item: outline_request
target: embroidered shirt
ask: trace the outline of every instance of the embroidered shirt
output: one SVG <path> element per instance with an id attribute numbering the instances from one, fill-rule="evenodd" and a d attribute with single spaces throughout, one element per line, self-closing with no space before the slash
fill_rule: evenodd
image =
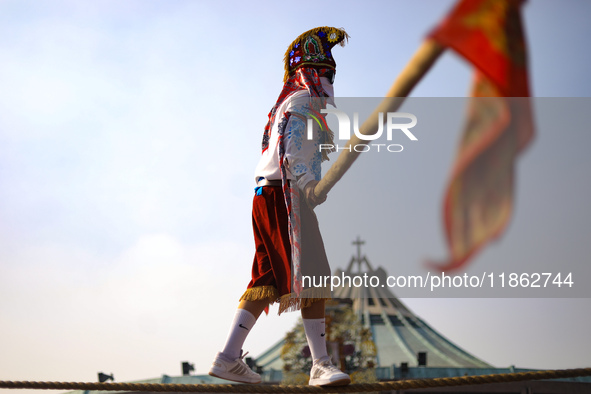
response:
<path id="1" fill-rule="evenodd" d="M 268 149 L 263 152 L 255 171 L 255 182 L 262 178 L 270 180 L 280 180 L 281 176 L 277 141 L 278 137 L 279 120 L 283 118 L 283 113 L 291 112 L 286 128 L 285 151 L 285 158 L 290 180 L 297 180 L 298 187 L 303 190 L 308 182 L 321 179 L 321 164 L 322 158 L 319 143 L 321 139 L 319 127 L 313 121 L 313 139 L 308 139 L 307 123 L 305 119 L 310 100 L 310 96 L 307 90 L 299 90 L 288 96 L 278 109 L 277 121 L 272 126 Z M 320 80 L 325 91 L 332 99 L 333 95 L 333 87 L 327 78 L 321 76 Z"/>

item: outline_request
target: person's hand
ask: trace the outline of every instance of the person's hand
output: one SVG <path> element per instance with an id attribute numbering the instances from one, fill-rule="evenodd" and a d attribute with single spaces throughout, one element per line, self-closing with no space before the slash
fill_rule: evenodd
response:
<path id="1" fill-rule="evenodd" d="M 320 182 L 315 180 L 307 183 L 305 187 L 304 192 L 305 197 L 308 204 L 312 209 L 326 201 L 327 197 L 326 195 L 321 197 L 317 197 L 314 192 L 316 185 Z"/>

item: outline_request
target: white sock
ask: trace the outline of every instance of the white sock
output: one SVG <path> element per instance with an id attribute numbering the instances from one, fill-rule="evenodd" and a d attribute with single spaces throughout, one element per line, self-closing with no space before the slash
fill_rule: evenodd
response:
<path id="1" fill-rule="evenodd" d="M 315 361 L 321 358 L 328 356 L 327 351 L 325 333 L 325 318 L 319 319 L 303 319 L 303 322 L 308 344 L 309 345 L 313 361 Z"/>
<path id="2" fill-rule="evenodd" d="M 237 309 L 235 316 L 222 353 L 229 358 L 234 359 L 238 358 L 240 356 L 240 352 L 247 336 L 257 320 L 253 314 L 246 310 L 242 309 Z"/>

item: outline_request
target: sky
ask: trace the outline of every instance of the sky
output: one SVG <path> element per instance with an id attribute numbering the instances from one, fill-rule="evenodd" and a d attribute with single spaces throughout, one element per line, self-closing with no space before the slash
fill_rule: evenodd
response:
<path id="1" fill-rule="evenodd" d="M 326 25 L 346 28 L 351 37 L 346 47 L 333 50 L 338 65 L 334 91 L 337 97 L 382 97 L 424 38 L 454 2 L 446 0 L 394 1 L 337 1 L 286 3 L 223 1 L 18 1 L 0 1 L 0 310 L 0 380 L 96 381 L 98 372 L 112 373 L 119 382 L 181 374 L 181 361 L 195 363 L 195 373 L 206 373 L 216 352 L 221 350 L 239 298 L 249 281 L 253 250 L 250 208 L 263 128 L 282 85 L 284 51 L 296 36 L 313 27 Z M 402 299 L 412 311 L 457 345 L 494 366 L 545 369 L 591 367 L 589 279 L 591 220 L 591 192 L 588 123 L 591 87 L 587 73 L 591 58 L 585 38 L 591 36 L 591 2 L 532 0 L 523 9 L 530 63 L 530 81 L 534 100 L 536 139 L 517 162 L 515 211 L 507 231 L 467 266 L 466 273 L 573 272 L 578 298 L 524 292 L 518 298 L 501 291 L 486 295 Z M 419 116 L 416 143 L 405 142 L 401 154 L 363 154 L 317 211 L 332 269 L 345 268 L 355 251 L 352 241 L 358 236 L 367 241 L 362 250 L 374 266 L 382 266 L 389 272 L 425 272 L 424 259 L 443 259 L 446 255 L 440 208 L 464 115 L 463 110 L 471 79 L 471 68 L 455 54 L 446 52 L 413 92 L 405 108 L 451 108 L 442 124 L 436 116 Z M 260 319 L 244 347 L 255 357 L 282 338 L 298 319 L 297 312 L 277 317 L 275 308 Z"/>

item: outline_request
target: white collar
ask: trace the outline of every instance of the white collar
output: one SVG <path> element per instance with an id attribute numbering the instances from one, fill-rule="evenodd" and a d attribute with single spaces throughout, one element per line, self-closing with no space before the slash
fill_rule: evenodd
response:
<path id="1" fill-rule="evenodd" d="M 333 106 L 336 106 L 334 100 L 333 101 L 334 95 L 334 89 L 333 84 L 331 84 L 327 77 L 320 77 L 320 81 L 325 92 L 328 94 L 327 103 Z"/>
<path id="2" fill-rule="evenodd" d="M 329 78 L 324 77 L 320 77 L 320 81 L 324 90 L 330 97 L 334 97 L 334 88 L 333 86 L 328 79 Z"/>

